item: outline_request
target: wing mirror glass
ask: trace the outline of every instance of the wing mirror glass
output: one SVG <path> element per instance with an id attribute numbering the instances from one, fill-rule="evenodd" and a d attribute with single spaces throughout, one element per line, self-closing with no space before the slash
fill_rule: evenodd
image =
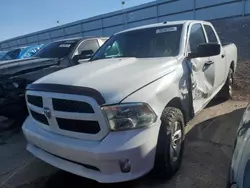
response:
<path id="1" fill-rule="evenodd" d="M 197 51 L 196 52 L 192 52 L 188 54 L 188 57 L 191 59 L 192 58 L 207 57 L 219 55 L 221 52 L 221 48 L 220 44 L 212 43 L 204 43 L 206 44 L 201 44 L 197 47 Z"/>
<path id="2" fill-rule="evenodd" d="M 78 55 L 79 59 L 87 59 L 91 58 L 94 54 L 94 51 L 92 50 L 85 50 L 83 51 Z"/>
<path id="3" fill-rule="evenodd" d="M 74 60 L 78 62 L 80 60 L 89 59 L 94 55 L 94 51 L 92 50 L 86 50 L 82 51 L 79 55 L 75 55 L 74 58 Z"/>

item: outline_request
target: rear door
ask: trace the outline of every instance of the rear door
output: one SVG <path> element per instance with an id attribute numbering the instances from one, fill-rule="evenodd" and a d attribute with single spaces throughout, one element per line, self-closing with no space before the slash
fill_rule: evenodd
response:
<path id="1" fill-rule="evenodd" d="M 222 46 L 221 47 L 221 54 L 218 54 L 220 55 L 210 57 L 210 60 L 213 64 L 214 62 L 215 72 L 215 80 L 214 87 L 216 93 L 216 90 L 220 89 L 220 85 L 221 87 L 224 83 L 226 78 L 227 78 L 226 71 L 226 61 L 225 54 L 224 54 Z M 212 25 L 208 24 L 204 24 L 204 28 L 206 33 L 207 39 L 207 40 L 209 43 L 213 43 L 220 44 L 220 41 Z"/>
<path id="2" fill-rule="evenodd" d="M 193 104 L 194 110 L 195 113 L 202 109 L 203 107 L 209 99 L 208 99 L 211 95 L 213 91 L 215 82 L 215 67 L 213 63 L 212 64 L 209 57 L 205 57 L 203 58 L 194 58 L 190 60 L 189 59 L 190 66 L 192 70 L 191 78 L 192 86 Z M 206 35 L 205 34 L 204 29 L 201 23 L 192 23 L 189 28 L 189 35 L 188 40 L 187 51 L 188 53 L 195 52 L 197 51 L 197 47 L 201 44 L 207 43 Z"/>

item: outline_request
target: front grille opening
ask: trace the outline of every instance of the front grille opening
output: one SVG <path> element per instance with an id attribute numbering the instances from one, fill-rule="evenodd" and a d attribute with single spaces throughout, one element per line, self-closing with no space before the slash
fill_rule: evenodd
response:
<path id="1" fill-rule="evenodd" d="M 48 121 L 45 115 L 38 113 L 34 111 L 30 110 L 30 112 L 33 118 L 37 121 L 46 125 L 49 125 Z"/>
<path id="2" fill-rule="evenodd" d="M 69 100 L 61 99 L 52 99 L 53 106 L 54 110 L 59 111 L 68 112 L 85 113 L 94 113 L 94 111 L 90 104 L 89 104 L 85 102 Z"/>
<path id="3" fill-rule="evenodd" d="M 35 106 L 40 107 L 42 108 L 43 106 L 43 102 L 42 97 L 30 95 L 27 95 L 27 99 L 28 103 L 29 103 Z"/>
<path id="4" fill-rule="evenodd" d="M 77 120 L 66 119 L 60 118 L 56 118 L 57 120 L 58 125 L 60 129 L 76 132 L 92 134 L 96 134 L 100 131 L 100 127 L 98 122 L 96 121 Z"/>

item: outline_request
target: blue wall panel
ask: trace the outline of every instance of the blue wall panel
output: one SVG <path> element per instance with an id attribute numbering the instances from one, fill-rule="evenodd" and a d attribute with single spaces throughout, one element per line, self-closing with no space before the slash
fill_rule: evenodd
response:
<path id="1" fill-rule="evenodd" d="M 31 43 L 26 44 L 28 45 L 35 45 L 40 44 L 38 42 L 35 42 Z"/>
<path id="2" fill-rule="evenodd" d="M 148 24 L 152 24 L 157 22 L 157 18 L 152 18 L 154 19 L 149 19 L 141 21 L 130 23 L 129 23 L 127 27 L 130 28 L 136 27 Z"/>
<path id="3" fill-rule="evenodd" d="M 157 17 L 157 7 L 155 6 L 153 7 L 151 7 L 135 11 L 134 11 L 127 13 L 127 22 L 132 22 L 136 21 L 150 18 Z"/>
<path id="4" fill-rule="evenodd" d="M 103 33 L 104 36 L 111 36 L 113 34 L 123 30 L 123 28 L 124 30 L 123 25 L 119 25 L 121 26 L 117 26 L 106 28 L 104 28 Z"/>
<path id="5" fill-rule="evenodd" d="M 200 9 L 196 11 L 196 18 L 203 20 L 210 20 L 217 19 L 234 16 L 238 16 L 242 14 L 243 7 L 242 0 L 241 2 L 237 2 L 229 4 L 222 5 L 213 7 L 206 8 L 204 9 Z M 222 11 L 222 10 L 226 10 L 227 11 Z"/>
<path id="6" fill-rule="evenodd" d="M 59 29 L 51 31 L 51 32 L 50 34 L 51 38 L 55 38 L 60 37 L 64 35 L 64 33 L 63 29 Z"/>
<path id="7" fill-rule="evenodd" d="M 48 32 L 44 33 L 42 33 L 38 35 L 38 40 L 40 41 L 41 40 L 50 39 L 50 33 Z"/>
<path id="8" fill-rule="evenodd" d="M 196 0 L 195 4 L 196 3 L 195 7 L 198 8 L 210 6 L 216 5 L 220 4 L 235 1 L 233 0 Z"/>
<path id="9" fill-rule="evenodd" d="M 63 35 L 62 37 L 52 38 L 51 41 L 57 41 L 65 38 Z"/>
<path id="10" fill-rule="evenodd" d="M 2 43 L 1 46 L 2 49 L 5 49 L 9 47 L 8 43 Z"/>
<path id="11" fill-rule="evenodd" d="M 194 9 L 193 8 L 193 1 L 187 0 L 178 0 L 180 1 L 176 1 L 159 5 L 158 10 L 158 14 L 159 16 L 171 14 L 175 13 L 182 12 L 190 10 Z"/>
<path id="12" fill-rule="evenodd" d="M 101 20 L 93 20 L 95 21 L 91 21 L 89 22 L 83 23 L 83 30 L 86 31 L 97 29 L 98 29 L 102 27 L 102 23 Z"/>
<path id="13" fill-rule="evenodd" d="M 34 36 L 27 37 L 27 43 L 37 42 L 37 35 L 32 35 Z"/>
<path id="14" fill-rule="evenodd" d="M 102 36 L 102 30 L 101 29 L 97 30 L 87 31 L 83 33 L 83 36 Z"/>
<path id="15" fill-rule="evenodd" d="M 250 15 L 250 0 L 156 0 L 149 3 L 134 7 L 94 17 L 68 24 L 18 37 L 1 42 L 0 43 L 0 50 L 12 48 L 16 46 L 24 46 L 31 43 L 41 42 L 45 41 L 46 42 L 57 40 L 61 38 L 84 36 L 100 36 L 104 35 L 109 36 L 116 32 L 124 29 L 148 24 L 165 21 L 189 19 L 212 20 L 246 15 Z"/>
<path id="16" fill-rule="evenodd" d="M 69 35 L 81 32 L 82 31 L 81 24 L 78 24 L 73 26 L 67 27 L 64 29 L 65 35 Z"/>
<path id="17" fill-rule="evenodd" d="M 82 33 L 74 33 L 76 34 L 68 35 L 64 38 L 69 38 L 82 37 Z"/>
<path id="18" fill-rule="evenodd" d="M 246 0 L 245 10 L 245 14 L 250 14 L 250 0 L 248 0 L 247 2 Z"/>
<path id="19" fill-rule="evenodd" d="M 26 42 L 26 37 L 22 38 L 17 40 L 19 45 L 21 45 L 26 44 L 27 40 Z"/>
<path id="20" fill-rule="evenodd" d="M 14 47 L 18 45 L 17 40 L 13 40 L 15 41 L 9 41 L 8 44 L 10 47 Z"/>
<path id="21" fill-rule="evenodd" d="M 50 40 L 42 40 L 44 41 L 39 41 L 39 44 L 46 44 L 50 43 Z"/>
<path id="22" fill-rule="evenodd" d="M 194 19 L 194 12 L 192 11 L 188 11 L 190 12 L 187 12 L 176 14 L 169 15 L 160 17 L 159 20 L 159 22 L 172 21 L 179 20 L 190 19 Z"/>
<path id="23" fill-rule="evenodd" d="M 125 20 L 125 15 L 123 14 L 119 15 L 118 15 L 106 18 L 103 19 L 103 27 L 107 27 L 117 25 L 123 24 Z"/>

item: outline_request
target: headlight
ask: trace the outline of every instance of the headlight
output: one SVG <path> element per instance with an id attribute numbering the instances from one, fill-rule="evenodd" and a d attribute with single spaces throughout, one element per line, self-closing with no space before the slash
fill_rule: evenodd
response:
<path id="1" fill-rule="evenodd" d="M 144 103 L 130 103 L 126 104 L 122 104 L 113 106 L 106 106 L 102 107 L 102 109 L 109 123 L 110 127 L 111 130 L 116 131 L 129 129 L 133 129 L 137 128 L 146 127 L 151 125 L 156 121 L 157 117 L 155 113 L 148 104 Z"/>

